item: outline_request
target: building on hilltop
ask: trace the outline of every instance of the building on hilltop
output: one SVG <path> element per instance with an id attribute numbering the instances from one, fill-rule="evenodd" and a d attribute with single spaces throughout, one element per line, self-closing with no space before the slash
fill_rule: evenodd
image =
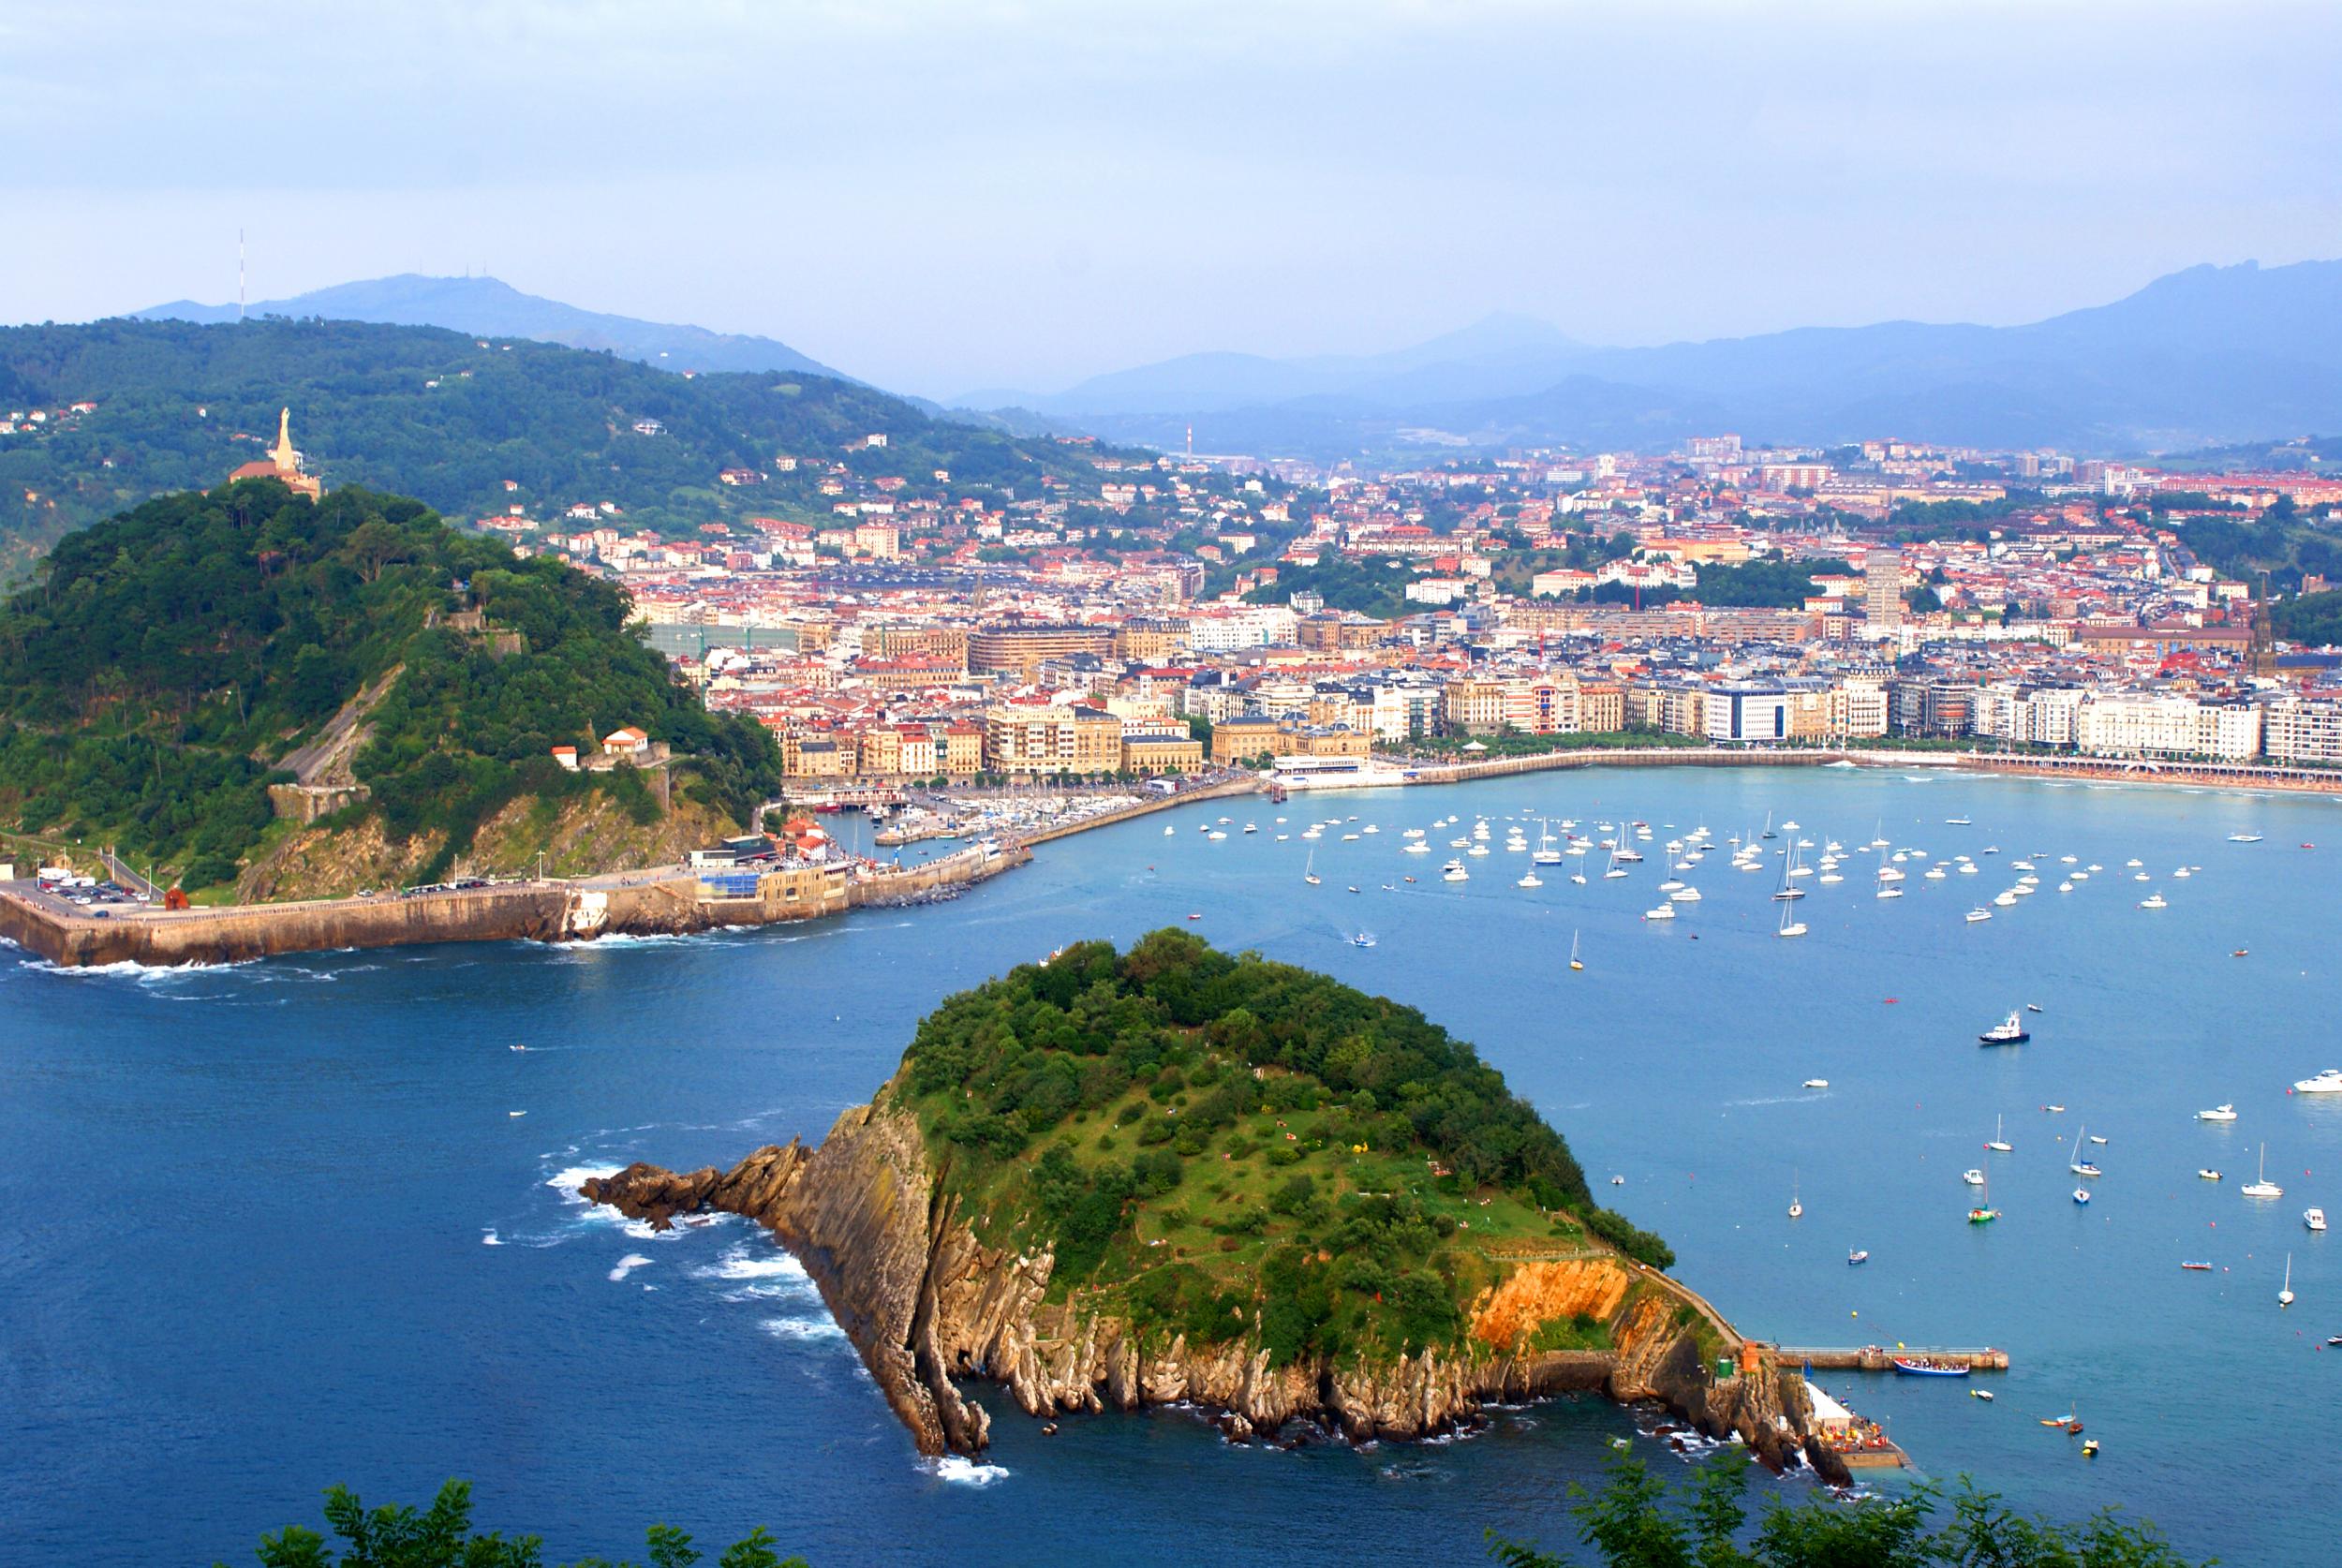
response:
<path id="1" fill-rule="evenodd" d="M 281 410 L 279 434 L 268 458 L 241 465 L 229 475 L 230 482 L 252 479 L 275 479 L 295 494 L 316 500 L 322 496 L 321 481 L 302 472 L 300 453 L 293 448 L 289 436 L 289 407 Z"/>

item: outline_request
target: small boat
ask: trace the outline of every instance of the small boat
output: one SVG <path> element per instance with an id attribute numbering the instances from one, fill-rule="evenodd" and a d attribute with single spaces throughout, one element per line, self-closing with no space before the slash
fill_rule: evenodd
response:
<path id="1" fill-rule="evenodd" d="M 1534 869 L 1525 873 L 1517 880 L 1517 886 L 1526 889 L 1534 889 L 1543 886 L 1542 880 L 1535 875 Z"/>
<path id="2" fill-rule="evenodd" d="M 1189 922 L 1195 922 L 1199 921 L 1203 918 L 1200 912 L 1194 912 L 1191 911 L 1186 917 Z"/>
<path id="3" fill-rule="evenodd" d="M 2151 895 L 2148 898 L 2139 901 L 2138 908 L 2144 910 L 2160 910 L 2168 908 L 2168 903 L 2159 893 Z"/>
<path id="4" fill-rule="evenodd" d="M 1970 1388 L 1970 1397 L 1989 1403 L 1994 1401 L 1994 1396 L 1992 1391 L 1980 1388 Z"/>
<path id="5" fill-rule="evenodd" d="M 524 1043 L 511 1043 L 509 1048 L 512 1051 L 517 1052 L 525 1052 L 527 1048 Z"/>
<path id="6" fill-rule="evenodd" d="M 1793 1193 L 1792 1202 L 1787 1210 L 1787 1216 L 1794 1220 L 1801 1218 L 1803 1210 L 1796 1178 L 1793 1172 Z"/>
<path id="7" fill-rule="evenodd" d="M 1372 933 L 1361 930 L 1351 939 L 1351 945 L 1361 949 L 1376 947 L 1377 939 Z"/>
<path id="8" fill-rule="evenodd" d="M 2078 1206 L 2087 1206 L 2091 1201 L 2091 1194 L 2088 1190 L 2078 1186 L 2072 1192 L 2072 1201 Z"/>
<path id="9" fill-rule="evenodd" d="M 2012 1146 L 2002 1138 L 2002 1118 L 1996 1115 L 1995 1138 L 1983 1146 L 1989 1150 L 1996 1152 L 2011 1152 Z"/>
<path id="10" fill-rule="evenodd" d="M 2019 1013 L 2011 1012 L 2002 1023 L 1979 1035 L 1979 1043 L 1986 1045 L 2021 1044 L 2030 1041 L 2029 1031 L 2023 1028 Z"/>
<path id="11" fill-rule="evenodd" d="M 2236 833 L 2228 836 L 2228 841 L 2232 843 L 2246 844 L 2261 842 L 2263 836 L 2256 834 Z"/>
<path id="12" fill-rule="evenodd" d="M 510 1118 L 518 1118 L 527 1116 L 526 1110 L 513 1110 L 507 1113 Z"/>
<path id="13" fill-rule="evenodd" d="M 1579 955 L 1579 937 L 1578 932 L 1574 930 L 1570 956 L 1568 962 L 1570 969 L 1574 971 L 1582 970 L 1584 967 Z"/>
<path id="14" fill-rule="evenodd" d="M 2236 958 L 2242 958 L 2248 955 L 2249 950 L 2246 948 L 2240 948 L 2232 951 L 2231 957 Z"/>
<path id="15" fill-rule="evenodd" d="M 2311 1078 L 2298 1081 L 2293 1085 L 2293 1092 L 2314 1094 L 2342 1093 L 2342 1070 L 2328 1068 Z"/>
<path id="16" fill-rule="evenodd" d="M 2025 1006 L 2025 1011 L 2032 1013 L 2038 1014 L 2043 1011 L 2040 1004 L 2028 1002 Z"/>
<path id="17" fill-rule="evenodd" d="M 1671 921 L 1678 917 L 1673 903 L 1668 903 L 1657 906 L 1644 912 L 1643 918 L 1647 921 Z"/>
<path id="18" fill-rule="evenodd" d="M 1945 824 L 1962 826 L 1972 825 L 1971 819 L 1965 816 L 1944 818 Z"/>
<path id="19" fill-rule="evenodd" d="M 2265 1143 L 2260 1146 L 2260 1171 L 2255 1182 L 2240 1187 L 2240 1192 L 2248 1198 L 2262 1199 L 2279 1198 L 2283 1196 L 2283 1189 L 2279 1185 L 2267 1181 L 2265 1175 Z"/>
<path id="20" fill-rule="evenodd" d="M 1849 1250 L 1846 1260 L 1849 1265 L 1859 1265 L 1867 1262 L 1870 1255 L 1867 1250 Z"/>
<path id="21" fill-rule="evenodd" d="M 2321 1207 L 2312 1206 L 2304 1211 L 2304 1220 L 2306 1229 L 2313 1233 L 2321 1233 L 2327 1230 L 2327 1221 Z"/>
<path id="22" fill-rule="evenodd" d="M 2084 1440 L 2081 1447 L 2081 1454 L 2086 1457 L 2094 1457 L 2099 1453 L 2099 1441 L 2094 1438 Z"/>
<path id="23" fill-rule="evenodd" d="M 1989 921 L 1994 917 L 1989 910 L 1979 907 L 1969 910 L 1964 918 L 1966 922 L 1972 924 Z"/>
<path id="24" fill-rule="evenodd" d="M 2219 1171 L 2209 1168 L 2200 1168 L 2197 1174 L 2200 1178 L 2217 1182 L 2224 1178 Z"/>
<path id="25" fill-rule="evenodd" d="M 1313 849 L 1305 861 L 1304 882 L 1312 886 L 1321 885 L 1322 880 L 1313 872 Z"/>
<path id="26" fill-rule="evenodd" d="M 2295 1295 L 2290 1287 L 2290 1255 L 2289 1251 L 2286 1259 L 2284 1280 L 2277 1297 L 2280 1308 L 2288 1308 L 2295 1301 Z"/>
<path id="27" fill-rule="evenodd" d="M 1360 889 L 1356 885 L 1347 885 L 1346 891 L 1353 895 L 1356 895 L 1360 893 Z"/>
<path id="28" fill-rule="evenodd" d="M 1830 1081 L 1825 1078 L 1810 1078 L 1802 1082 L 1802 1087 L 1811 1089 L 1827 1089 L 1830 1086 Z"/>
<path id="29" fill-rule="evenodd" d="M 1617 1186 L 1623 1186 L 1625 1183 L 1625 1179 L 1623 1175 L 1614 1175 L 1610 1179 L 1610 1185 Z"/>
<path id="30" fill-rule="evenodd" d="M 1164 836 L 1176 836 L 1176 830 L 1173 825 L 1166 823 L 1164 829 Z"/>
<path id="31" fill-rule="evenodd" d="M 1981 1170 L 1971 1168 L 1962 1173 L 1962 1180 L 1971 1186 L 1983 1187 L 1986 1179 Z"/>
<path id="32" fill-rule="evenodd" d="M 1256 823 L 1247 822 L 1244 826 L 1242 832 L 1246 835 L 1253 835 L 1259 831 Z"/>
<path id="33" fill-rule="evenodd" d="M 2211 1272 L 2215 1266 L 2209 1260 L 2183 1260 L 2179 1266 L 2186 1271 Z"/>
<path id="34" fill-rule="evenodd" d="M 1970 1375 L 1971 1369 L 1967 1365 L 1941 1361 L 1924 1356 L 1896 1356 L 1890 1361 L 1895 1372 L 1900 1375 L 1964 1378 Z"/>
<path id="35" fill-rule="evenodd" d="M 2196 1112 L 2196 1120 L 2208 1122 L 2233 1122 L 2239 1118 L 2231 1104 L 2224 1103 L 2211 1109 Z"/>
<path id="36" fill-rule="evenodd" d="M 1900 898 L 1905 895 L 1903 891 L 1900 887 L 1890 885 L 1878 887 L 1875 895 L 1878 900 Z"/>

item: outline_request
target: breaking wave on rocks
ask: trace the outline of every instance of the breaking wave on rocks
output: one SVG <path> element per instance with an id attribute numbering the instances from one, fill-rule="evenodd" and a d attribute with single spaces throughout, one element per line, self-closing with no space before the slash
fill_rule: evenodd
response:
<path id="1" fill-rule="evenodd" d="M 651 1265 L 653 1260 L 639 1253 L 628 1253 L 610 1271 L 608 1277 L 613 1282 L 622 1281 L 635 1269 Z"/>
<path id="2" fill-rule="evenodd" d="M 1005 1467 L 991 1463 L 973 1460 L 962 1456 L 948 1455 L 920 1460 L 920 1468 L 949 1484 L 984 1487 L 1008 1478 L 1011 1473 Z"/>

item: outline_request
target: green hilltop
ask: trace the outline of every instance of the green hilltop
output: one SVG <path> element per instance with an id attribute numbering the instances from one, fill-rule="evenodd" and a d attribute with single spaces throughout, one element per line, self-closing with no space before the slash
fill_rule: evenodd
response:
<path id="1" fill-rule="evenodd" d="M 828 464 L 842 463 L 859 479 L 901 479 L 903 497 L 1038 497 L 1044 475 L 1096 489 L 1089 447 L 935 419 L 912 403 L 857 383 L 795 372 L 679 375 L 602 352 L 419 327 L 272 318 L 228 324 L 128 320 L 0 329 L 0 411 L 53 415 L 37 433 L 0 434 L 0 575 L 64 533 L 162 493 L 216 485 L 237 466 L 262 456 L 283 406 L 294 408 L 296 434 L 329 489 L 356 484 L 416 496 L 458 522 L 504 515 L 514 503 L 550 523 L 573 505 L 616 505 L 621 524 L 674 534 L 754 514 L 833 521 L 830 500 L 817 488 Z M 719 482 L 727 467 L 765 475 L 744 486 Z"/>
<path id="2" fill-rule="evenodd" d="M 499 541 L 452 529 L 422 502 L 349 487 L 313 503 L 265 479 L 159 499 L 61 540 L 27 586 L 0 604 L 0 824 L 47 844 L 114 845 L 136 863 L 152 861 L 193 889 L 226 883 L 298 830 L 295 859 L 325 860 L 326 838 L 357 835 L 374 848 L 347 876 L 437 878 L 496 821 L 508 860 L 542 848 L 561 818 L 600 807 L 613 843 L 674 821 L 713 830 L 746 821 L 778 787 L 779 757 L 770 735 L 749 719 L 709 714 L 631 630 L 624 591 L 548 557 L 520 558 Z M 560 743 L 591 754 L 598 737 L 629 724 L 673 748 L 665 802 L 635 768 L 569 774 L 550 755 Z M 334 750 L 343 753 L 325 776 L 358 795 L 311 829 L 274 819 L 267 785 L 293 781 L 287 765 Z M 353 891 L 312 881 L 302 892 Z"/>
<path id="3" fill-rule="evenodd" d="M 945 1001 L 924 1020 L 882 1102 L 915 1108 L 931 1160 L 986 1244 L 1055 1254 L 1050 1299 L 1075 1294 L 1148 1330 L 1208 1346 L 1258 1331 L 1273 1365 L 1452 1347 L 1468 1332 L 1474 1306 L 1524 1260 L 1629 1258 L 1664 1269 L 1673 1259 L 1664 1242 L 1594 1203 L 1567 1144 L 1468 1046 L 1412 1008 L 1251 953 L 1229 956 L 1183 930 L 1164 929 L 1118 953 L 1110 942 L 1086 941 Z M 1622 1309 L 1539 1324 L 1531 1349 L 1603 1349 Z"/>

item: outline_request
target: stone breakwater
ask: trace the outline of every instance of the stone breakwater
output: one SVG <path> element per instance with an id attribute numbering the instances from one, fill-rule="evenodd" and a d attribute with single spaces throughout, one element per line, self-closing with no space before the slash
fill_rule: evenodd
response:
<path id="1" fill-rule="evenodd" d="M 920 866 L 775 880 L 765 893 L 749 897 L 703 898 L 695 878 L 670 873 L 600 884 L 550 881 L 439 893 L 174 910 L 126 910 L 100 916 L 35 893 L 0 890 L 0 936 L 61 967 L 79 968 L 127 963 L 152 967 L 231 963 L 291 953 L 472 941 L 577 941 L 615 935 L 681 935 L 824 917 L 864 905 L 890 906 L 940 900 L 1030 859 L 1020 846 L 989 854 L 969 851 Z"/>
<path id="2" fill-rule="evenodd" d="M 1232 1438 L 1272 1437 L 1292 1423 L 1331 1429 L 1350 1441 L 1424 1438 L 1476 1423 L 1483 1404 L 1591 1391 L 1622 1402 L 1653 1400 L 1710 1437 L 1739 1436 L 1760 1460 L 1778 1471 L 1804 1459 L 1834 1482 L 1845 1479 L 1843 1464 L 1807 1436 L 1813 1420 L 1801 1378 L 1731 1339 L 1738 1369 L 1721 1377 L 1703 1354 L 1693 1324 L 1709 1309 L 1664 1276 L 1606 1256 L 1560 1264 L 1523 1263 L 1479 1309 L 1464 1346 L 1373 1362 L 1307 1362 L 1273 1367 L 1253 1328 L 1223 1345 L 1190 1345 L 1184 1336 L 1146 1336 L 1095 1300 L 1046 1301 L 1053 1254 L 1021 1255 L 985 1246 L 937 1177 L 912 1114 L 860 1105 L 844 1112 L 817 1150 L 795 1142 L 757 1149 L 731 1169 L 677 1173 L 642 1162 L 581 1185 L 586 1198 L 663 1229 L 678 1215 L 711 1210 L 739 1214 L 765 1226 L 797 1256 L 922 1453 L 978 1453 L 988 1442 L 987 1415 L 958 1390 L 955 1379 L 984 1378 L 1003 1385 L 1030 1416 L 1187 1402 L 1212 1411 Z M 1537 1323 L 1608 1306 L 1611 1350 L 1540 1352 L 1519 1348 Z"/>

